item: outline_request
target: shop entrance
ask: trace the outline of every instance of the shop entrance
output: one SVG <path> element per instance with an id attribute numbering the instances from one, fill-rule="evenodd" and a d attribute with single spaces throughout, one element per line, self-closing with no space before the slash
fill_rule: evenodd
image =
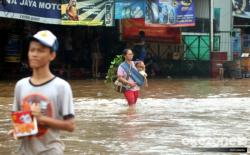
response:
<path id="1" fill-rule="evenodd" d="M 57 53 L 56 61 L 51 64 L 52 70 L 56 75 L 67 79 L 73 79 L 100 78 L 104 77 L 110 62 L 115 55 L 120 54 L 123 48 L 125 47 L 123 43 L 119 41 L 119 33 L 117 27 L 97 27 L 75 26 L 50 25 L 23 21 L 19 21 L 11 19 L 1 19 L 0 32 L 1 30 L 0 61 L 0 72 L 1 74 L 0 79 L 16 79 L 30 75 L 27 61 L 28 41 L 28 37 L 40 30 L 47 29 L 53 32 L 58 37 L 59 43 L 59 50 Z M 13 23 L 7 26 L 9 22 Z M 14 52 L 11 48 L 14 48 Z M 14 42 L 18 42 L 18 44 Z"/>

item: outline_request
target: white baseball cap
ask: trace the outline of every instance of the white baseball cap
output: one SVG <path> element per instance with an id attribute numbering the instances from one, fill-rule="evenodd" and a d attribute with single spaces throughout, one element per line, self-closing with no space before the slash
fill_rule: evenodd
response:
<path id="1" fill-rule="evenodd" d="M 58 49 L 58 44 L 59 46 L 57 38 L 51 31 L 47 30 L 41 30 L 43 31 L 38 31 L 36 34 L 31 37 L 31 41 L 32 39 L 37 41 L 44 45 L 45 46 L 46 46 L 52 49 L 52 51 L 56 52 Z"/>

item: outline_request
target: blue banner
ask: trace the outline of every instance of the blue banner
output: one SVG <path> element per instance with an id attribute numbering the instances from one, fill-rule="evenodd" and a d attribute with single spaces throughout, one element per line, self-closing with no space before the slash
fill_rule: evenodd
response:
<path id="1" fill-rule="evenodd" d="M 178 27 L 195 26 L 195 18 L 194 11 L 195 13 L 193 2 L 192 0 L 152 0 L 147 2 L 146 20 L 146 24 L 151 25 L 153 26 L 154 24 L 166 26 Z"/>
<path id="2" fill-rule="evenodd" d="M 121 19 L 138 18 L 144 18 L 145 16 L 146 4 L 146 0 L 116 0 L 115 5 L 115 19 Z"/>
<path id="3" fill-rule="evenodd" d="M 55 24 L 61 24 L 61 0 L 3 0 L 5 1 L 0 1 L 0 17 L 10 18 L 14 18 L 19 19 L 31 21 L 44 23 Z"/>

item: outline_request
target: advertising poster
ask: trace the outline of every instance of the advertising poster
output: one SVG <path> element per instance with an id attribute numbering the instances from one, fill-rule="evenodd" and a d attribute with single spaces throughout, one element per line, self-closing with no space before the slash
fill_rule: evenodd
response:
<path id="1" fill-rule="evenodd" d="M 116 0 L 115 5 L 115 19 L 121 19 L 138 18 L 145 18 L 146 2 L 146 0 Z"/>
<path id="2" fill-rule="evenodd" d="M 193 0 L 149 0 L 151 1 L 147 1 L 146 17 L 145 19 L 147 24 L 152 26 L 157 25 L 169 26 L 176 27 L 182 27 L 195 26 L 195 20 Z"/>
<path id="3" fill-rule="evenodd" d="M 246 18 L 250 18 L 250 1 L 248 0 L 232 0 L 232 2 L 233 16 L 237 17 Z"/>
<path id="4" fill-rule="evenodd" d="M 65 25 L 78 25 L 97 26 L 113 26 L 114 24 L 114 18 L 113 20 L 114 12 L 114 0 L 62 0 L 61 12 L 62 18 L 62 24 Z"/>

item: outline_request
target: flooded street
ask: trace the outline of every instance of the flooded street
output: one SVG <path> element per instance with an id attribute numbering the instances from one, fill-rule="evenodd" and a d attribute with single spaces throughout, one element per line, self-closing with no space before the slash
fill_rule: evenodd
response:
<path id="1" fill-rule="evenodd" d="M 127 105 L 122 95 L 115 92 L 111 89 L 110 85 L 105 85 L 103 81 L 90 80 L 76 81 L 70 81 L 73 89 L 76 114 L 76 120 L 77 128 L 74 133 L 70 133 L 62 132 L 62 138 L 66 145 L 65 155 L 105 154 L 148 154 L 152 155 L 159 154 L 210 154 L 198 152 L 192 149 L 196 147 L 250 147 L 248 140 L 250 139 L 250 79 L 236 80 L 228 80 L 222 81 L 198 79 L 180 80 L 171 79 L 167 80 L 149 80 L 149 88 L 143 89 L 135 111 L 127 109 Z M 13 97 L 13 92 L 15 81 L 11 82 L 0 82 L 0 155 L 15 154 L 19 143 L 6 135 L 11 126 L 9 114 Z M 218 143 L 215 139 L 224 139 L 234 138 L 238 139 L 233 143 Z M 203 137 L 209 139 L 211 143 L 201 142 Z"/>

